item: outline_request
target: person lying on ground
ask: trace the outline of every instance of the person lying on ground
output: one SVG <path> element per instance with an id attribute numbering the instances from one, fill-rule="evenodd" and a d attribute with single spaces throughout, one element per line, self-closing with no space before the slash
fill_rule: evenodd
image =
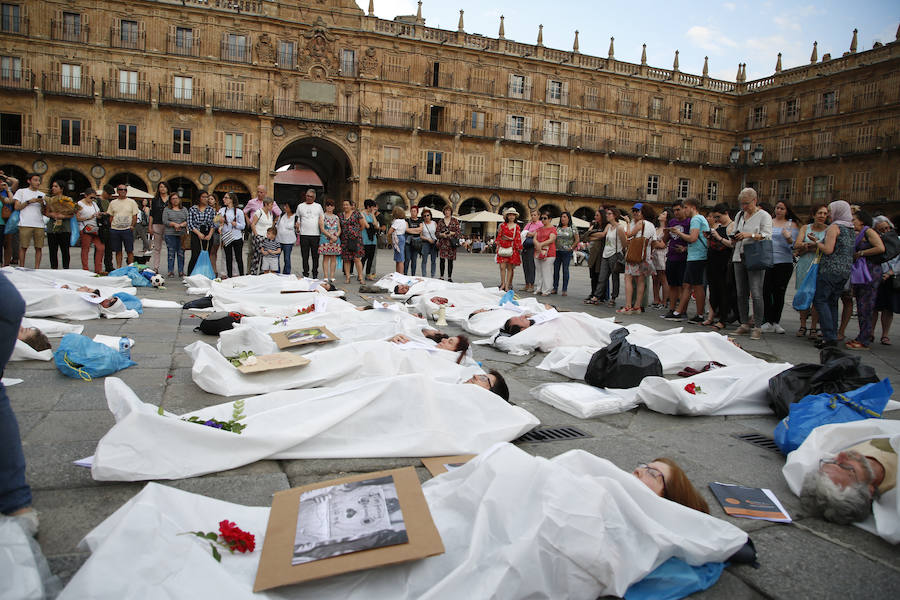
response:
<path id="1" fill-rule="evenodd" d="M 33 327 L 20 327 L 18 332 L 17 339 L 22 341 L 35 350 L 35 351 L 39 352 L 52 348 L 48 338 L 40 329 Z"/>
<path id="2" fill-rule="evenodd" d="M 429 347 L 423 342 L 427 341 L 434 344 L 433 348 L 443 350 L 460 353 L 456 362 L 459 364 L 465 359 L 470 345 L 468 337 L 464 335 L 450 336 L 437 330 L 431 329 L 422 329 L 423 340 L 416 340 L 404 334 L 396 334 L 388 340 L 397 344 L 410 344 L 419 347 Z"/>

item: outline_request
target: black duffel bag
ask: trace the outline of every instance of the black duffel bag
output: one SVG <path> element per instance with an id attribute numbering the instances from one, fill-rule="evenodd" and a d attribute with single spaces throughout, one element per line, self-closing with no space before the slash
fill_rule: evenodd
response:
<path id="1" fill-rule="evenodd" d="M 790 405 L 809 395 L 842 393 L 860 388 L 866 384 L 881 381 L 874 369 L 867 365 L 861 364 L 860 357 L 848 354 L 836 348 L 825 348 L 820 353 L 820 364 L 802 363 L 780 373 L 770 379 L 767 394 L 770 405 L 778 419 L 782 419 L 789 415 Z"/>
<path id="2" fill-rule="evenodd" d="M 585 375 L 585 382 L 595 387 L 608 388 L 630 388 L 638 386 L 644 377 L 663 375 L 662 365 L 657 355 L 651 350 L 631 344 L 625 339 L 629 332 L 625 327 L 612 331 L 610 344 L 596 352 L 592 357 L 588 365 Z"/>

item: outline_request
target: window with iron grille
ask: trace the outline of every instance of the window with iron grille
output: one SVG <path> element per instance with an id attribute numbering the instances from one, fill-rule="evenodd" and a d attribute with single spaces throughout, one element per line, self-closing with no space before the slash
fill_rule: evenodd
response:
<path id="1" fill-rule="evenodd" d="M 658 196 L 659 190 L 659 183 L 660 179 L 659 175 L 650 174 L 652 175 L 648 175 L 647 182 L 647 188 L 646 195 L 649 197 L 654 198 Z"/>
<path id="2" fill-rule="evenodd" d="M 707 186 L 706 199 L 708 204 L 716 204 L 718 200 L 718 188 L 719 186 L 718 181 L 712 180 L 707 181 Z"/>
<path id="3" fill-rule="evenodd" d="M 138 43 L 138 32 L 139 26 L 137 21 L 127 20 L 122 20 L 120 23 L 120 27 L 119 36 L 122 46 L 127 47 L 132 47 Z"/>
<path id="4" fill-rule="evenodd" d="M 70 90 L 81 90 L 81 66 L 73 64 L 64 64 L 61 65 L 61 84 L 62 88 Z"/>
<path id="5" fill-rule="evenodd" d="M 176 27 L 175 34 L 175 47 L 184 53 L 189 53 L 193 46 L 193 30 L 190 28 Z"/>
<path id="6" fill-rule="evenodd" d="M 871 172 L 867 171 L 855 172 L 852 175 L 851 188 L 851 192 L 867 192 L 870 188 L 871 176 Z"/>
<path id="7" fill-rule="evenodd" d="M 235 34 L 227 34 L 226 38 L 225 59 L 233 61 L 245 61 L 249 58 L 248 53 L 247 37 L 245 35 Z"/>
<path id="8" fill-rule="evenodd" d="M 621 191 L 625 190 L 628 186 L 628 173 L 625 171 L 616 171 L 614 177 L 615 186 L 617 190 Z"/>
<path id="9" fill-rule="evenodd" d="M 191 152 L 191 130 L 187 129 L 173 129 L 173 154 L 189 155 Z"/>
<path id="10" fill-rule="evenodd" d="M 137 126 L 130 124 L 118 124 L 118 150 L 136 150 L 137 136 Z"/>
<path id="11" fill-rule="evenodd" d="M 442 169 L 442 165 L 443 153 L 436 151 L 427 151 L 426 156 L 426 173 L 429 175 L 441 175 Z"/>
<path id="12" fill-rule="evenodd" d="M 20 33 L 20 5 L 4 3 L 0 7 L 0 30 L 11 33 Z"/>
<path id="13" fill-rule="evenodd" d="M 822 109 L 824 113 L 828 113 L 834 111 L 836 104 L 836 92 L 832 91 L 829 91 L 822 94 Z"/>
<path id="14" fill-rule="evenodd" d="M 688 101 L 684 101 L 682 105 L 682 120 L 691 121 L 693 117 L 693 103 Z"/>
<path id="15" fill-rule="evenodd" d="M 559 81 L 549 81 L 547 93 L 549 102 L 560 103 L 562 99 L 563 84 Z"/>
<path id="16" fill-rule="evenodd" d="M 480 111 L 472 111 L 471 116 L 471 129 L 478 131 L 484 129 L 485 123 L 485 113 Z"/>
<path id="17" fill-rule="evenodd" d="M 712 108 L 712 117 L 711 121 L 713 126 L 722 126 L 724 119 L 724 112 L 722 107 L 716 106 Z"/>
<path id="18" fill-rule="evenodd" d="M 278 45 L 277 62 L 278 65 L 283 68 L 293 68 L 295 61 L 296 54 L 294 42 L 281 40 Z"/>
<path id="19" fill-rule="evenodd" d="M 81 120 L 77 119 L 62 118 L 60 121 L 60 144 L 64 146 L 81 146 L 81 137 L 82 125 Z"/>
<path id="20" fill-rule="evenodd" d="M 7 81 L 19 81 L 22 77 L 22 68 L 21 57 L 3 56 L 0 59 L 0 79 Z"/>
<path id="21" fill-rule="evenodd" d="M 136 95 L 138 84 L 138 72 L 135 71 L 119 70 L 119 93 L 122 95 Z"/>
<path id="22" fill-rule="evenodd" d="M 354 77 L 356 74 L 356 65 L 355 50 L 349 49 L 343 49 L 341 52 L 341 74 L 348 77 Z"/>
<path id="23" fill-rule="evenodd" d="M 512 75 L 509 84 L 510 88 L 509 92 L 511 96 L 520 98 L 524 96 L 525 92 L 525 77 L 520 75 Z"/>
<path id="24" fill-rule="evenodd" d="M 510 129 L 511 127 L 510 136 L 513 137 L 521 137 L 525 135 L 525 116 L 514 116 L 516 115 L 510 117 Z"/>
<path id="25" fill-rule="evenodd" d="M 63 39 L 77 41 L 81 33 L 81 16 L 79 13 L 63 12 L 63 28 L 62 35 Z"/>
<path id="26" fill-rule="evenodd" d="M 686 178 L 679 178 L 676 191 L 676 195 L 678 199 L 683 200 L 688 198 L 690 191 L 690 180 Z"/>
<path id="27" fill-rule="evenodd" d="M 174 76 L 174 85 L 173 90 L 175 99 L 184 100 L 191 100 L 193 96 L 193 77 Z"/>

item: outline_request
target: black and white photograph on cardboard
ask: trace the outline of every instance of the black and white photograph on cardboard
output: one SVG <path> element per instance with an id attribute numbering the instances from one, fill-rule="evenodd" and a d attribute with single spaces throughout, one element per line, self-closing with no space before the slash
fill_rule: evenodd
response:
<path id="1" fill-rule="evenodd" d="M 291 565 L 297 565 L 335 556 L 366 550 L 405 543 L 409 541 L 393 475 L 336 485 L 304 492 L 300 498 Z"/>

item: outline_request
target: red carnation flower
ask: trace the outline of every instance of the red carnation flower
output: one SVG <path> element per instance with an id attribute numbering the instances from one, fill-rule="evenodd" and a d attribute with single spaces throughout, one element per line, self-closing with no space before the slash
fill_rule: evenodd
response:
<path id="1" fill-rule="evenodd" d="M 224 520 L 219 523 L 219 531 L 222 538 L 231 551 L 237 551 L 242 553 L 255 551 L 255 536 L 238 528 L 235 523 Z"/>

